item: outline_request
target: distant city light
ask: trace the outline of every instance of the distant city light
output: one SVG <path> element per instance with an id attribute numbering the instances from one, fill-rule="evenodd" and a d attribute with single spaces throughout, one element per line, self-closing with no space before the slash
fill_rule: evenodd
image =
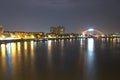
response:
<path id="1" fill-rule="evenodd" d="M 87 30 L 89 31 L 93 31 L 95 30 L 91 28 L 89 29 Z"/>

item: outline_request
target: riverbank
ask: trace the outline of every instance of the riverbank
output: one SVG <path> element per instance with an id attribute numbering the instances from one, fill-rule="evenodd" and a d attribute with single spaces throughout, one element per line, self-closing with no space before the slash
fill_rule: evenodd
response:
<path id="1" fill-rule="evenodd" d="M 91 38 L 91 37 L 86 37 L 86 38 L 85 37 L 72 37 L 72 38 L 39 38 L 38 40 L 37 38 L 32 38 L 32 39 L 4 39 L 4 40 L 0 40 L 0 44 L 12 43 L 11 42 L 24 42 L 24 41 L 48 41 L 48 40 L 67 40 L 67 39 L 81 39 L 81 38 L 84 38 L 87 39 L 87 38 Z M 101 38 L 107 39 L 106 37 L 101 37 Z M 110 36 L 109 39 L 114 39 L 114 37 L 111 38 Z M 92 37 L 92 38 L 94 38 Z M 117 39 L 117 38 L 116 39 Z M 119 39 L 119 38 L 118 39 Z"/>

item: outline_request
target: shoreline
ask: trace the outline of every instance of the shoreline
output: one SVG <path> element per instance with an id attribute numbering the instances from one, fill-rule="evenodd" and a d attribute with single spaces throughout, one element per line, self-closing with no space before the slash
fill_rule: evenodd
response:
<path id="1" fill-rule="evenodd" d="M 36 39 L 38 38 L 28 39 L 12 39 L 6 40 L 8 39 L 0 40 L 0 44 L 4 44 L 14 42 L 18 42 L 31 41 L 42 41 L 55 40 L 62 40 L 75 39 L 82 39 L 80 38 L 85 39 L 92 38 L 94 37 L 85 37 L 87 38 L 83 37 L 76 37 L 72 38 L 44 38 Z M 96 38 L 99 39 L 103 38 L 108 39 L 106 38 L 110 39 L 113 38 L 111 39 L 117 38 L 115 39 L 120 39 L 120 37 L 102 37 L 100 38 Z M 96 39 L 95 37 L 94 39 Z"/>

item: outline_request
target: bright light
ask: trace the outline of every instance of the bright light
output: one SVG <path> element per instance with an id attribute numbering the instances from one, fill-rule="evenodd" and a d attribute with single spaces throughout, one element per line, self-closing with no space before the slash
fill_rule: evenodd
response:
<path id="1" fill-rule="evenodd" d="M 103 34 L 100 36 L 105 37 L 105 35 Z"/>
<path id="2" fill-rule="evenodd" d="M 94 31 L 94 29 L 90 28 L 92 29 L 88 29 L 88 31 Z"/>

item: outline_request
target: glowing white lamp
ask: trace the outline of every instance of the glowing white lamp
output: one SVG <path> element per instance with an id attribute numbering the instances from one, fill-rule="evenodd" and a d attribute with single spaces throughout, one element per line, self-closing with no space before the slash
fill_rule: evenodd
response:
<path id="1" fill-rule="evenodd" d="M 88 31 L 94 31 L 94 29 L 90 28 L 92 29 L 88 29 Z"/>

